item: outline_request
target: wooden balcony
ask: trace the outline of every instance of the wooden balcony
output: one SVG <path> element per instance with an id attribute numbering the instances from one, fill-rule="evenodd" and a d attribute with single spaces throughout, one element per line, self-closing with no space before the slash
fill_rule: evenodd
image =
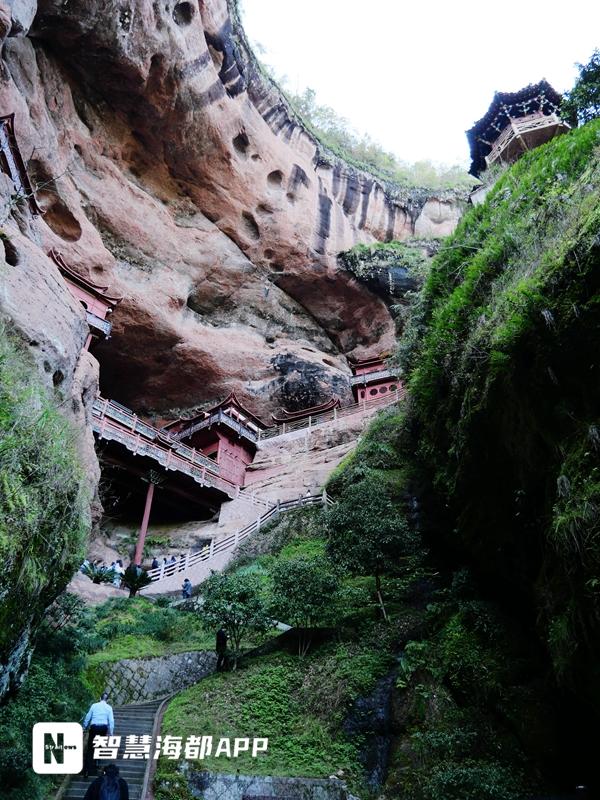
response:
<path id="1" fill-rule="evenodd" d="M 488 167 L 497 162 L 510 163 L 516 160 L 523 152 L 532 149 L 569 130 L 570 126 L 555 113 L 546 115 L 538 112 L 527 116 L 512 119 L 494 142 L 490 152 L 485 158 Z"/>

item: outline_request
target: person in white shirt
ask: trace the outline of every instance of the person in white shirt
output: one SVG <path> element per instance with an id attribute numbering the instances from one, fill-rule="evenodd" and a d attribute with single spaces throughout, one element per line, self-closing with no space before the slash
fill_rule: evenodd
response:
<path id="1" fill-rule="evenodd" d="M 108 693 L 104 692 L 101 697 L 100 701 L 91 705 L 83 722 L 83 729 L 89 731 L 84 768 L 84 778 L 86 778 L 94 765 L 93 752 L 93 741 L 95 736 L 104 736 L 108 735 L 112 736 L 114 731 L 114 718 L 112 706 L 108 702 Z"/>

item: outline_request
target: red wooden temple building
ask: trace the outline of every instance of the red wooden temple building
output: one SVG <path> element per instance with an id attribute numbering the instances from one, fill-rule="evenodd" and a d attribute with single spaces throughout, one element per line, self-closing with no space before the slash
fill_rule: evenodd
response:
<path id="1" fill-rule="evenodd" d="M 401 387 L 401 383 L 397 376 L 387 368 L 384 360 L 385 356 L 378 356 L 358 361 L 350 365 L 353 373 L 351 380 L 351 387 L 356 403 L 371 400 L 384 396 L 391 392 L 397 392 Z"/>
<path id="2" fill-rule="evenodd" d="M 109 295 L 107 291 L 108 287 L 98 285 L 83 277 L 68 266 L 59 252 L 52 248 L 48 254 L 57 265 L 73 297 L 82 304 L 86 311 L 86 316 L 90 331 L 83 349 L 89 349 L 93 340 L 110 338 L 111 324 L 108 318 L 122 298 Z"/>
<path id="3" fill-rule="evenodd" d="M 267 427 L 262 421 L 241 404 L 233 391 L 226 399 L 189 420 L 177 420 L 165 426 L 163 430 L 168 431 L 176 439 L 200 451 L 218 464 L 221 476 L 238 486 L 243 486 L 247 467 L 253 460 L 256 452 L 259 433 Z"/>
<path id="4" fill-rule="evenodd" d="M 569 130 L 569 125 L 558 116 L 562 96 L 546 81 L 542 79 L 539 83 L 530 85 L 514 93 L 496 92 L 487 113 L 465 133 L 469 142 L 472 162 L 469 173 L 477 177 L 488 167 L 496 163 L 511 163 L 516 160 L 526 151 L 532 149 Z"/>

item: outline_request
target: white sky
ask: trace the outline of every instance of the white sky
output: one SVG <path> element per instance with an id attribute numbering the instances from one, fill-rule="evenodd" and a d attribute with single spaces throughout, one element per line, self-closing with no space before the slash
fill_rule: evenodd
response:
<path id="1" fill-rule="evenodd" d="M 241 0 L 245 29 L 252 43 L 259 42 L 267 51 L 257 55 L 280 75 L 287 75 L 292 90 L 314 88 L 319 103 L 329 105 L 349 120 L 356 131 L 369 133 L 371 137 L 408 162 L 425 158 L 444 163 L 468 163 L 468 146 L 463 132 L 486 112 L 495 90 L 513 91 L 544 77 L 560 92 L 572 87 L 576 74 L 575 62 L 587 62 L 594 48 L 600 46 L 600 0 L 454 0 L 247 0 Z"/>

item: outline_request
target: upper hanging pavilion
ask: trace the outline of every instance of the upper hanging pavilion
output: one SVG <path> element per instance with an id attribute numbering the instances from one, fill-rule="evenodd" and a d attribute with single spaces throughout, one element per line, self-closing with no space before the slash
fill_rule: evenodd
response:
<path id="1" fill-rule="evenodd" d="M 220 475 L 238 486 L 243 486 L 247 467 L 254 459 L 261 431 L 267 427 L 261 420 L 244 407 L 233 391 L 223 401 L 189 420 L 176 420 L 164 426 L 163 430 L 168 431 L 175 439 L 199 450 L 218 464 L 220 468 Z"/>
<path id="2" fill-rule="evenodd" d="M 544 78 L 538 84 L 531 84 L 515 93 L 496 92 L 489 108 L 485 115 L 466 132 L 469 143 L 472 162 L 469 172 L 477 177 L 488 167 L 497 162 L 511 163 L 526 151 L 532 149 L 569 130 L 570 126 L 558 114 L 562 97 Z"/>
<path id="3" fill-rule="evenodd" d="M 108 317 L 122 298 L 107 294 L 108 287 L 98 285 L 78 274 L 66 262 L 60 252 L 52 248 L 47 255 L 56 263 L 73 297 L 85 308 L 87 320 L 90 330 L 84 349 L 88 349 L 94 339 L 109 338 L 112 327 Z"/>

